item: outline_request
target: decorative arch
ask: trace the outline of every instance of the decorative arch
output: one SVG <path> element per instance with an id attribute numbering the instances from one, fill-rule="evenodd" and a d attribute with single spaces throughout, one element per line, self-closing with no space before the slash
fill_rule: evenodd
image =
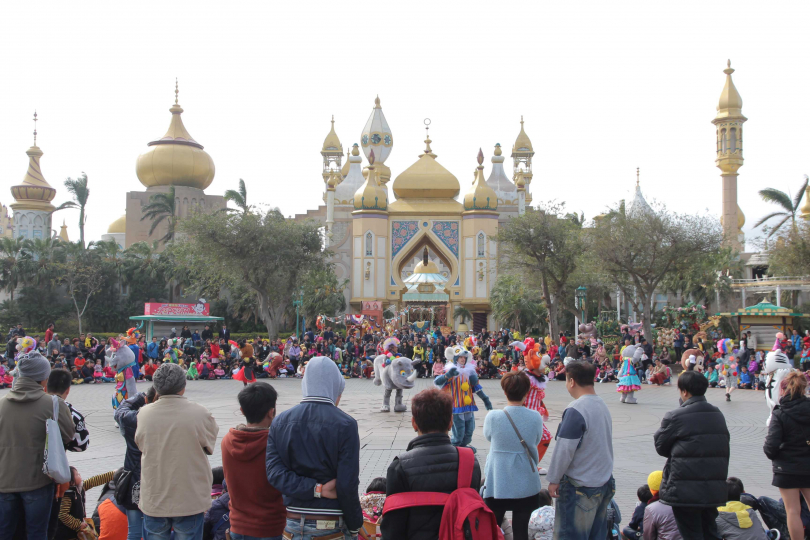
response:
<path id="1" fill-rule="evenodd" d="M 455 283 L 459 274 L 459 267 L 458 260 L 444 243 L 440 240 L 430 231 L 426 229 L 422 229 L 397 255 L 391 262 L 392 277 L 396 287 L 401 289 L 406 287 L 401 277 L 403 267 L 415 257 L 421 254 L 422 250 L 426 247 L 435 254 L 450 271 L 447 284 Z"/>

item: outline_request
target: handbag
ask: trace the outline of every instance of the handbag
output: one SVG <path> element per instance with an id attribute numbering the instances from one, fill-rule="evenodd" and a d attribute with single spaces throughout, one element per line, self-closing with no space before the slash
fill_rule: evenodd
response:
<path id="1" fill-rule="evenodd" d="M 117 503 L 128 510 L 138 509 L 137 501 L 133 501 L 132 492 L 134 476 L 132 471 L 124 469 L 115 484 L 114 495 Z"/>
<path id="2" fill-rule="evenodd" d="M 77 532 L 77 536 L 78 540 L 98 540 L 98 535 L 95 530 L 95 526 L 91 519 L 85 519 L 85 522 L 89 525 L 86 528 Z"/>
<path id="3" fill-rule="evenodd" d="M 536 466 L 527 444 L 520 433 L 516 425 L 507 411 L 504 409 L 503 411 L 512 426 L 520 441 L 529 460 L 530 465 L 532 473 L 536 474 L 537 472 Z"/>
<path id="4" fill-rule="evenodd" d="M 70 482 L 71 478 L 71 473 L 58 422 L 59 410 L 59 398 L 51 395 L 53 404 L 53 418 L 46 419 L 46 433 L 43 468 L 43 473 L 52 479 L 58 484 Z"/>

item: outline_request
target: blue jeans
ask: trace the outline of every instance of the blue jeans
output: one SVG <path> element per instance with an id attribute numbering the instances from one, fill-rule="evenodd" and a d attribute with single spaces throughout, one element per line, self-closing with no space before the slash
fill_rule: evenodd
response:
<path id="1" fill-rule="evenodd" d="M 563 476 L 559 489 L 559 496 L 556 502 L 555 513 L 554 540 L 604 540 L 607 536 L 607 507 L 615 492 L 615 481 L 612 476 L 604 485 L 597 487 L 590 487 L 576 486 L 567 476 Z"/>
<path id="2" fill-rule="evenodd" d="M 475 420 L 473 412 L 467 413 L 453 414 L 453 421 L 451 435 L 451 444 L 455 446 L 468 446 L 472 439 L 473 432 L 475 428 Z"/>
<path id="3" fill-rule="evenodd" d="M 0 538 L 9 539 L 13 537 L 17 526 L 18 518 L 24 511 L 27 540 L 47 540 L 47 532 L 51 509 L 54 499 L 54 485 L 50 484 L 41 488 L 26 492 L 10 493 L 0 493 Z"/>
<path id="4" fill-rule="evenodd" d="M 143 514 L 143 540 L 202 540 L 204 520 L 204 512 L 190 516 L 172 517 L 153 517 Z"/>
<path id="5" fill-rule="evenodd" d="M 231 539 L 232 540 L 282 540 L 283 538 L 282 536 L 264 537 L 257 537 L 238 534 L 231 531 L 229 534 Z"/>
<path id="6" fill-rule="evenodd" d="M 128 525 L 128 529 L 127 540 L 141 540 L 143 536 L 143 514 L 138 508 L 133 510 L 126 510 Z"/>
<path id="7" fill-rule="evenodd" d="M 346 529 L 341 517 L 336 516 L 335 528 L 331 529 L 321 529 L 317 528 L 317 521 L 313 520 L 308 520 L 287 519 L 287 523 L 284 532 L 291 535 L 288 540 L 318 540 L 324 537 L 339 539 L 341 533 L 344 540 L 352 540 L 352 537 Z"/>

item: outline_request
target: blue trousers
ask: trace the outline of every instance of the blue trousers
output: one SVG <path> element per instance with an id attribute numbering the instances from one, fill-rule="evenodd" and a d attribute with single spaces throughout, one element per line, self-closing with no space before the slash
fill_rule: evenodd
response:
<path id="1" fill-rule="evenodd" d="M 28 540 L 47 540 L 48 525 L 54 497 L 54 484 L 49 484 L 43 487 L 30 491 L 14 493 L 0 493 L 0 539 L 9 539 L 13 537 L 17 527 L 18 517 L 24 513 L 26 530 Z"/>
<path id="2" fill-rule="evenodd" d="M 204 512 L 190 516 L 172 517 L 153 517 L 143 514 L 143 540 L 202 540 L 204 520 Z"/>
<path id="3" fill-rule="evenodd" d="M 286 537 L 290 540 L 317 540 L 322 537 L 327 537 L 333 540 L 339 539 L 342 533 L 344 540 L 350 540 L 353 538 L 345 527 L 342 517 L 336 516 L 335 528 L 331 529 L 317 529 L 317 520 L 300 519 L 287 519 L 287 524 L 284 530 Z"/>
<path id="4" fill-rule="evenodd" d="M 607 536 L 607 508 L 615 492 L 615 482 L 612 476 L 604 485 L 597 487 L 576 486 L 567 476 L 563 476 L 559 489 L 559 496 L 556 502 L 555 513 L 554 536 L 555 540 L 604 540 Z"/>
<path id="5" fill-rule="evenodd" d="M 475 428 L 475 422 L 474 413 L 470 412 L 458 414 L 453 414 L 453 422 L 451 434 L 451 443 L 455 446 L 467 446 L 471 443 L 473 432 Z"/>

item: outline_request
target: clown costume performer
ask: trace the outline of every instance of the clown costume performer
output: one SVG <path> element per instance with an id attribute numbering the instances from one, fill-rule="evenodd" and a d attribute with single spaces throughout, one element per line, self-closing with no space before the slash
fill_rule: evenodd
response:
<path id="1" fill-rule="evenodd" d="M 620 401 L 623 403 L 636 404 L 637 400 L 634 396 L 635 391 L 641 390 L 641 382 L 637 374 L 636 367 L 640 362 L 643 353 L 643 349 L 634 345 L 629 345 L 622 350 L 622 364 L 618 372 L 619 380 L 617 387 L 617 391 L 622 394 Z"/>
<path id="2" fill-rule="evenodd" d="M 492 410 L 492 405 L 489 398 L 483 391 L 479 383 L 471 353 L 461 346 L 447 347 L 445 353 L 447 361 L 445 368 L 445 373 L 435 378 L 434 383 L 437 387 L 450 393 L 453 400 L 453 422 L 451 434 L 451 443 L 455 446 L 468 447 L 470 444 L 475 426 L 474 412 L 478 410 L 472 394 L 477 394 L 483 401 L 487 410 Z M 475 448 L 471 447 L 475 453 Z"/>
<path id="3" fill-rule="evenodd" d="M 550 355 L 539 356 L 540 345 L 532 338 L 527 338 L 522 342 L 514 342 L 510 344 L 523 353 L 526 370 L 531 386 L 524 403 L 525 407 L 539 412 L 543 420 L 543 432 L 540 444 L 538 445 L 538 473 L 547 474 L 546 470 L 539 466 L 539 462 L 547 451 L 553 437 L 547 425 L 549 414 L 544 402 L 547 381 L 545 373 L 547 367 L 550 363 Z"/>
<path id="4" fill-rule="evenodd" d="M 123 343 L 118 342 L 114 339 L 110 338 L 108 342 L 109 344 L 105 352 L 108 366 L 112 367 L 116 372 L 116 385 L 112 400 L 113 409 L 117 409 L 123 401 L 137 394 L 136 381 L 133 375 L 133 369 L 138 364 L 131 349 Z"/>

